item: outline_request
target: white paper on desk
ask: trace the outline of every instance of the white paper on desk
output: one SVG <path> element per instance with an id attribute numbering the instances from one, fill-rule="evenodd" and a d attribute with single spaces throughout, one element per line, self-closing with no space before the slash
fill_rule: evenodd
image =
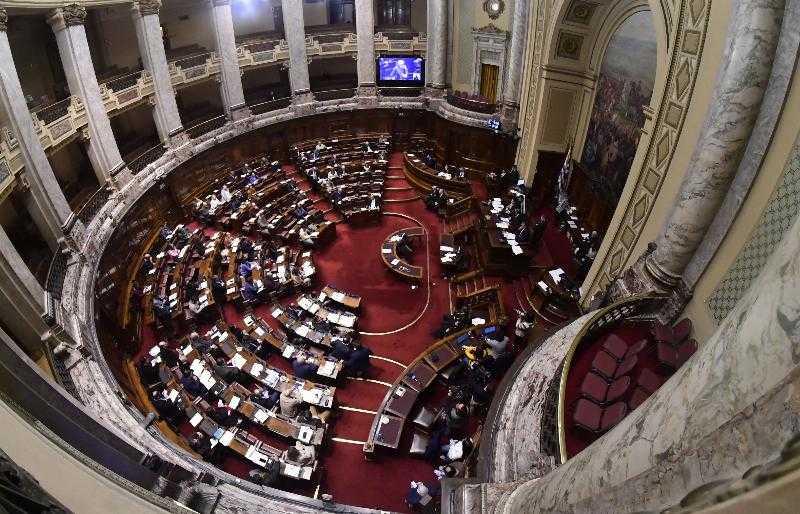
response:
<path id="1" fill-rule="evenodd" d="M 321 306 L 320 305 L 316 303 L 312 303 L 309 307 L 308 310 L 310 313 L 314 314 L 319 310 Z"/>
<path id="2" fill-rule="evenodd" d="M 243 321 L 246 326 L 251 326 L 254 322 L 253 318 L 252 317 L 248 315 L 243 318 Z"/>
<path id="3" fill-rule="evenodd" d="M 276 318 L 283 314 L 283 312 L 281 309 L 277 308 L 272 311 L 271 315 Z"/>
<path id="4" fill-rule="evenodd" d="M 266 333 L 261 327 L 256 327 L 254 331 L 259 337 L 263 337 Z"/>
<path id="5" fill-rule="evenodd" d="M 564 272 L 561 268 L 557 268 L 557 269 L 549 271 L 549 273 L 551 277 L 556 284 L 560 283 L 562 275 L 564 274 Z"/>
<path id="6" fill-rule="evenodd" d="M 392 249 L 390 248 L 383 248 L 382 251 L 383 253 L 390 254 L 392 251 Z"/>
<path id="7" fill-rule="evenodd" d="M 179 394 L 178 390 L 172 389 L 171 389 L 169 394 L 168 395 L 168 399 L 173 402 L 175 402 Z"/>
<path id="8" fill-rule="evenodd" d="M 254 417 L 254 419 L 259 423 L 264 423 L 269 417 L 267 413 L 263 410 L 259 409 L 255 412 Z"/>
<path id="9" fill-rule="evenodd" d="M 195 375 L 199 375 L 202 371 L 204 367 L 202 360 L 198 359 L 194 359 L 190 364 L 190 369 Z"/>
<path id="10" fill-rule="evenodd" d="M 393 266 L 395 266 L 400 262 L 399 259 L 393 259 L 390 264 Z"/>
<path id="11" fill-rule="evenodd" d="M 403 397 L 406 392 L 406 388 L 403 386 L 398 386 L 395 390 L 395 395 L 398 397 Z"/>
<path id="12" fill-rule="evenodd" d="M 150 349 L 149 354 L 154 357 L 160 354 L 160 346 L 156 345 Z"/>
<path id="13" fill-rule="evenodd" d="M 169 300 L 172 301 L 176 299 L 177 299 L 178 294 L 177 293 L 173 293 L 169 296 Z"/>
<path id="14" fill-rule="evenodd" d="M 241 402 L 241 398 L 237 396 L 233 395 L 229 403 L 229 407 L 232 409 L 236 409 L 240 403 Z"/>
<path id="15" fill-rule="evenodd" d="M 386 424 L 390 421 L 390 418 L 388 416 L 384 415 L 382 415 L 380 419 L 380 423 L 381 425 Z"/>
<path id="16" fill-rule="evenodd" d="M 334 372 L 336 367 L 336 363 L 332 361 L 325 361 L 318 369 L 318 374 L 322 376 L 331 377 Z"/>
<path id="17" fill-rule="evenodd" d="M 440 245 L 440 251 L 448 253 L 454 252 L 454 248 L 450 246 L 442 245 Z"/>
<path id="18" fill-rule="evenodd" d="M 151 365 L 154 366 L 155 366 L 162 362 L 162 360 L 160 356 L 157 357 L 151 360 Z"/>
<path id="19" fill-rule="evenodd" d="M 504 231 L 502 233 L 503 237 L 507 239 L 508 240 L 515 240 L 516 235 L 510 232 Z"/>
<path id="20" fill-rule="evenodd" d="M 238 353 L 236 353 L 231 360 L 231 364 L 239 369 L 241 369 L 245 365 L 247 361 L 245 357 Z"/>
<path id="21" fill-rule="evenodd" d="M 284 473 L 289 476 L 299 478 L 301 470 L 301 467 L 293 464 L 286 463 L 284 467 Z"/>
<path id="22" fill-rule="evenodd" d="M 551 293 L 550 292 L 550 289 L 548 285 L 543 281 L 539 281 L 537 284 L 537 285 L 541 290 L 547 294 Z"/>
<path id="23" fill-rule="evenodd" d="M 514 255 L 518 255 L 523 253 L 523 249 L 520 246 L 511 244 L 511 248 Z"/>
<path id="24" fill-rule="evenodd" d="M 505 229 L 504 230 L 509 228 L 509 224 L 506 222 L 497 222 L 496 224 L 497 228 L 501 229 Z"/>
<path id="25" fill-rule="evenodd" d="M 232 288 L 228 288 L 226 291 L 227 294 L 232 294 L 236 292 L 236 288 L 234 287 L 230 287 Z"/>
<path id="26" fill-rule="evenodd" d="M 485 324 L 485 319 L 477 317 L 475 318 L 473 318 L 472 321 L 473 326 L 476 326 Z"/>
<path id="27" fill-rule="evenodd" d="M 267 370 L 266 376 L 264 379 L 264 383 L 270 387 L 274 389 L 277 385 L 280 380 L 280 376 L 275 370 L 269 369 L 271 370 Z"/>
<path id="28" fill-rule="evenodd" d="M 153 269 L 152 269 L 148 271 L 148 275 L 152 275 L 155 274 L 156 270 L 154 267 Z"/>
<path id="29" fill-rule="evenodd" d="M 152 290 L 152 286 L 151 285 L 147 285 L 143 290 L 143 294 L 147 294 L 148 293 Z"/>
<path id="30" fill-rule="evenodd" d="M 156 255 L 157 259 L 162 259 L 164 256 L 165 255 L 164 252 L 160 252 L 160 253 Z"/>
<path id="31" fill-rule="evenodd" d="M 182 354 L 185 356 L 187 356 L 192 352 L 193 348 L 191 345 L 192 344 L 187 344 L 182 350 Z"/>
<path id="32" fill-rule="evenodd" d="M 199 412 L 196 412 L 193 416 L 189 421 L 190 423 L 193 427 L 197 427 L 203 419 L 203 415 Z"/>
<path id="33" fill-rule="evenodd" d="M 310 390 L 304 390 L 302 394 L 302 398 L 305 402 L 313 404 L 318 404 L 322 397 L 322 392 L 317 389 L 312 389 Z"/>
<path id="34" fill-rule="evenodd" d="M 304 443 L 309 443 L 315 431 L 309 427 L 304 425 L 300 427 L 298 435 L 298 440 Z"/>
<path id="35" fill-rule="evenodd" d="M 313 305 L 314 305 L 312 301 L 308 298 L 304 296 L 299 298 L 297 302 L 300 307 L 304 309 L 308 309 Z"/>
<path id="36" fill-rule="evenodd" d="M 294 346 L 288 344 L 283 348 L 282 355 L 283 357 L 287 359 L 291 357 L 295 350 Z"/>
<path id="37" fill-rule="evenodd" d="M 234 437 L 234 433 L 229 431 L 225 431 L 225 432 L 219 440 L 219 441 L 222 445 L 227 447 L 233 439 Z"/>
<path id="38" fill-rule="evenodd" d="M 391 242 L 396 242 L 402 239 L 402 236 L 400 235 L 394 235 L 396 236 L 392 236 L 390 239 Z"/>
<path id="39" fill-rule="evenodd" d="M 218 338 L 219 342 L 224 342 L 228 337 L 228 333 L 227 331 L 225 332 L 221 332 L 219 337 Z"/>
<path id="40" fill-rule="evenodd" d="M 262 364 L 256 362 L 252 364 L 251 369 L 251 374 L 256 377 L 260 376 L 260 373 L 263 371 L 264 367 Z"/>
<path id="41" fill-rule="evenodd" d="M 306 337 L 310 331 L 309 327 L 305 325 L 300 325 L 295 331 L 298 335 L 302 337 Z"/>
<path id="42" fill-rule="evenodd" d="M 207 282 L 205 280 L 199 284 L 199 289 L 206 289 L 208 286 Z"/>

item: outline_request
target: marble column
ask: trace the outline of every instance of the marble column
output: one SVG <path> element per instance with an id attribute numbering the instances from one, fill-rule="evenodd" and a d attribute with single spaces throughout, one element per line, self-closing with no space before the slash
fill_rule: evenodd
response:
<path id="1" fill-rule="evenodd" d="M 298 104 L 307 103 L 314 99 L 311 93 L 306 48 L 303 8 L 303 2 L 298 0 L 281 0 L 285 36 L 289 49 L 289 76 L 293 99 L 293 103 Z"/>
<path id="2" fill-rule="evenodd" d="M 175 92 L 173 88 L 163 43 L 163 39 L 159 16 L 160 0 L 138 0 L 133 9 L 133 16 L 140 53 L 144 68 L 150 75 L 154 86 L 155 103 L 153 113 L 155 122 L 161 141 L 165 143 L 180 144 L 188 139 L 184 131 L 175 98 Z"/>
<path id="3" fill-rule="evenodd" d="M 486 512 L 512 514 L 530 512 L 530 505 L 547 512 L 660 512 L 700 486 L 718 480 L 738 477 L 754 466 L 774 459 L 785 442 L 800 430 L 800 403 L 797 398 L 800 380 L 800 217 L 796 219 L 769 259 L 757 279 L 707 342 L 647 400 L 600 439 L 556 469 L 536 480 L 523 483 L 497 501 L 499 506 Z"/>
<path id="4" fill-rule="evenodd" d="M 684 271 L 702 241 L 725 197 L 738 168 L 746 145 L 754 127 L 768 83 L 779 38 L 786 0 L 743 0 L 735 3 L 723 58 L 722 68 L 718 76 L 715 96 L 706 118 L 703 129 L 671 213 L 655 243 L 655 250 L 645 258 L 644 267 L 648 281 L 655 284 L 655 289 L 670 290 L 681 283 Z"/>
<path id="5" fill-rule="evenodd" d="M 0 301 L 4 307 L 0 311 L 0 320 L 9 327 L 15 337 L 25 348 L 26 352 L 30 354 L 44 350 L 42 345 L 44 340 L 50 340 L 52 335 L 49 328 L 42 317 L 45 311 L 45 292 L 32 273 L 9 239 L 4 229 L 0 225 Z"/>
<path id="6" fill-rule="evenodd" d="M 375 75 L 374 27 L 373 0 L 356 0 L 355 6 L 358 52 L 357 50 L 358 60 L 357 64 L 358 80 L 358 92 L 359 96 L 375 96 L 376 92 Z"/>
<path id="7" fill-rule="evenodd" d="M 523 60 L 527 39 L 528 16 L 529 2 L 517 0 L 514 4 L 514 9 L 511 32 L 511 38 L 505 64 L 501 109 L 501 116 L 505 129 L 515 129 L 518 122 L 520 88 L 524 66 Z"/>
<path id="8" fill-rule="evenodd" d="M 230 0 L 212 0 L 212 22 L 216 44 L 216 50 L 219 60 L 221 83 L 221 94 L 226 115 L 232 122 L 249 116 L 250 112 L 245 102 L 236 46 L 233 21 L 230 4 Z"/>
<path id="9" fill-rule="evenodd" d="M 448 0 L 427 0 L 427 38 L 426 61 L 426 86 L 430 93 L 441 95 L 447 86 L 446 77 L 447 44 L 448 28 Z"/>
<path id="10" fill-rule="evenodd" d="M 100 185 L 110 184 L 114 188 L 118 182 L 122 186 L 130 180 L 130 173 L 122 159 L 117 143 L 114 136 L 93 65 L 84 25 L 87 9 L 77 4 L 70 4 L 65 7 L 54 9 L 49 15 L 47 20 L 54 32 L 70 93 L 81 101 L 86 114 L 89 136 L 88 153 Z"/>
<path id="11" fill-rule="evenodd" d="M 28 109 L 13 59 L 7 34 L 7 15 L 5 9 L 0 6 L 0 104 L 8 118 L 9 126 L 18 142 L 25 168 L 25 178 L 30 191 L 29 210 L 49 247 L 55 251 L 61 240 L 65 240 L 73 247 L 82 239 L 83 227 L 70 208 L 53 172 L 33 123 L 33 119 Z"/>

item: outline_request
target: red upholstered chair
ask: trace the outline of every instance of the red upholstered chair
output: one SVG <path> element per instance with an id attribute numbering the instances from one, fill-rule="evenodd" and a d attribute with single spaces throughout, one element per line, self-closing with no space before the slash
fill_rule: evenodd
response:
<path id="1" fill-rule="evenodd" d="M 637 385 L 649 393 L 653 393 L 663 384 L 664 380 L 658 375 L 648 368 L 646 368 L 641 370 L 637 379 Z"/>
<path id="2" fill-rule="evenodd" d="M 598 404 L 602 404 L 605 403 L 607 394 L 609 387 L 608 383 L 601 377 L 594 373 L 588 372 L 581 383 L 580 392 L 582 396 Z"/>
<path id="3" fill-rule="evenodd" d="M 617 368 L 617 361 L 606 352 L 600 351 L 595 356 L 592 363 L 592 370 L 596 372 L 608 381 L 612 379 Z"/>
<path id="4" fill-rule="evenodd" d="M 612 334 L 607 337 L 602 346 L 602 350 L 609 354 L 617 360 L 620 361 L 624 359 L 628 347 L 627 343 L 616 335 Z"/>
<path id="5" fill-rule="evenodd" d="M 684 318 L 676 324 L 673 328 L 673 344 L 677 344 L 682 342 L 688 338 L 691 333 L 692 329 L 692 322 L 689 318 Z"/>
<path id="6" fill-rule="evenodd" d="M 624 357 L 628 357 L 632 355 L 637 355 L 647 347 L 650 342 L 646 339 L 642 339 L 628 347 Z"/>
<path id="7" fill-rule="evenodd" d="M 659 322 L 655 322 L 651 329 L 651 333 L 654 339 L 658 343 L 664 343 L 671 344 L 673 340 L 673 331 L 671 327 L 663 324 Z"/>
<path id="8" fill-rule="evenodd" d="M 600 431 L 604 432 L 615 426 L 617 424 L 628 414 L 628 406 L 623 402 L 617 402 L 604 409 L 601 422 Z"/>
<path id="9" fill-rule="evenodd" d="M 631 410 L 635 409 L 645 401 L 652 394 L 641 387 L 636 387 L 629 400 L 628 405 Z"/>
<path id="10" fill-rule="evenodd" d="M 656 346 L 656 355 L 659 365 L 660 365 L 668 370 L 674 370 L 678 368 L 679 364 L 677 350 L 669 344 L 660 342 Z"/>
<path id="11" fill-rule="evenodd" d="M 631 384 L 631 380 L 629 376 L 622 376 L 610 384 L 606 393 L 606 403 L 610 403 L 616 401 L 626 394 L 629 389 Z"/>
<path id="12" fill-rule="evenodd" d="M 677 362 L 678 366 L 682 365 L 696 352 L 697 348 L 697 343 L 695 339 L 690 339 L 680 344 L 677 349 Z"/>
<path id="13" fill-rule="evenodd" d="M 588 400 L 582 398 L 577 401 L 573 414 L 573 421 L 576 426 L 583 428 L 591 432 L 596 433 L 600 429 L 603 412 L 602 408 Z"/>
<path id="14" fill-rule="evenodd" d="M 628 374 L 634 369 L 638 362 L 638 356 L 634 355 L 626 357 L 624 361 L 619 365 L 614 374 L 614 378 L 618 378 Z"/>

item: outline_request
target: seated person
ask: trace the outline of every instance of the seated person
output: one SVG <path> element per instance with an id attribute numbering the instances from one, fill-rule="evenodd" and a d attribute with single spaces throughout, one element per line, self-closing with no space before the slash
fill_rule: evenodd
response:
<path id="1" fill-rule="evenodd" d="M 153 308 L 155 315 L 160 322 L 164 324 L 171 324 L 172 314 L 171 308 L 169 303 L 163 296 L 158 296 L 153 299 Z"/>
<path id="2" fill-rule="evenodd" d="M 213 346 L 207 339 L 203 338 L 196 332 L 191 332 L 188 337 L 190 345 L 203 355 L 208 354 Z"/>
<path id="3" fill-rule="evenodd" d="M 444 462 L 448 463 L 461 460 L 465 458 L 471 449 L 471 441 L 467 438 L 459 440 L 451 439 L 448 444 L 443 445 L 441 449 L 442 453 L 441 457 Z"/>
<path id="4" fill-rule="evenodd" d="M 176 228 L 175 234 L 175 238 L 178 244 L 181 245 L 185 244 L 189 239 L 191 235 L 186 227 L 181 225 Z"/>
<path id="5" fill-rule="evenodd" d="M 216 303 L 223 304 L 226 300 L 227 292 L 227 288 L 224 281 L 217 275 L 213 275 L 211 281 L 211 285 L 212 295 Z"/>
<path id="6" fill-rule="evenodd" d="M 451 430 L 458 431 L 462 430 L 466 427 L 469 416 L 469 411 L 465 403 L 457 403 L 447 410 L 446 415 L 446 419 L 447 427 Z"/>
<path id="7" fill-rule="evenodd" d="M 196 397 L 203 396 L 206 392 L 206 390 L 202 384 L 196 376 L 189 374 L 185 374 L 181 379 L 181 383 L 185 391 L 191 395 Z"/>
<path id="8" fill-rule="evenodd" d="M 404 232 L 401 236 L 400 240 L 397 241 L 396 246 L 397 253 L 402 256 L 406 258 L 410 258 L 413 254 L 413 248 L 409 238 Z"/>
<path id="9" fill-rule="evenodd" d="M 302 408 L 302 401 L 294 390 L 285 390 L 280 393 L 279 402 L 281 415 L 282 414 L 292 419 L 299 415 Z"/>
<path id="10" fill-rule="evenodd" d="M 315 376 L 319 366 L 312 362 L 305 355 L 301 353 L 292 361 L 292 366 L 294 374 L 297 378 L 304 379 L 313 379 Z"/>
<path id="11" fill-rule="evenodd" d="M 307 210 L 303 207 L 298 205 L 291 214 L 298 220 L 303 218 L 308 214 Z"/>
<path id="12" fill-rule="evenodd" d="M 315 448 L 311 445 L 306 445 L 297 440 L 294 447 L 293 445 L 283 452 L 281 459 L 282 460 L 293 463 L 303 465 L 311 465 L 315 460 Z"/>
<path id="13" fill-rule="evenodd" d="M 236 413 L 236 411 L 226 406 L 220 401 L 218 406 L 208 412 L 209 417 L 216 421 L 221 426 L 227 428 L 233 427 L 241 423 L 241 419 Z"/>
<path id="14" fill-rule="evenodd" d="M 166 259 L 168 264 L 174 265 L 180 255 L 180 251 L 172 244 L 168 244 L 166 250 Z"/>
<path id="15" fill-rule="evenodd" d="M 341 203 L 344 198 L 343 193 L 337 188 L 330 194 L 330 198 L 331 202 L 335 205 L 337 205 L 341 204 Z"/>
<path id="16" fill-rule="evenodd" d="M 165 223 L 160 230 L 159 235 L 160 242 L 162 245 L 171 239 L 172 235 L 172 229 Z"/>
<path id="17" fill-rule="evenodd" d="M 208 224 L 210 220 L 210 209 L 208 205 L 205 201 L 200 198 L 197 198 L 194 205 L 195 213 L 196 218 L 205 224 Z"/>
<path id="18" fill-rule="evenodd" d="M 330 356 L 336 359 L 343 360 L 348 360 L 353 351 L 353 349 L 346 338 L 341 336 L 333 336 L 331 345 L 332 349 Z"/>
<path id="19" fill-rule="evenodd" d="M 255 391 L 249 396 L 249 400 L 269 410 L 273 409 L 279 402 L 281 394 L 276 391 L 264 388 L 256 387 Z"/>
<path id="20" fill-rule="evenodd" d="M 161 417 L 169 422 L 174 423 L 180 416 L 181 411 L 179 410 L 177 405 L 166 397 L 166 391 L 164 388 L 162 391 L 154 390 L 151 394 L 151 403 Z"/>
<path id="21" fill-rule="evenodd" d="M 210 214 L 213 214 L 224 202 L 221 201 L 216 195 L 212 194 L 208 196 L 209 206 L 209 210 Z"/>
<path id="22" fill-rule="evenodd" d="M 239 264 L 238 270 L 238 274 L 243 277 L 250 277 L 252 274 L 253 262 L 245 260 Z"/>
<path id="23" fill-rule="evenodd" d="M 269 459 L 266 464 L 263 470 L 261 469 L 253 469 L 248 472 L 248 477 L 250 481 L 258 485 L 265 486 L 273 486 L 279 480 L 280 474 L 280 463 L 274 459 Z"/>
<path id="24" fill-rule="evenodd" d="M 526 223 L 522 223 L 519 227 L 515 234 L 516 241 L 520 243 L 525 243 L 531 240 L 531 231 Z"/>
<path id="25" fill-rule="evenodd" d="M 241 191 L 237 191 L 232 194 L 230 202 L 230 207 L 232 211 L 238 210 L 240 206 L 244 203 L 245 199 Z"/>
<path id="26" fill-rule="evenodd" d="M 232 198 L 233 196 L 228 187 L 227 184 L 226 184 L 221 187 L 219 195 L 222 202 L 222 203 L 229 202 Z"/>
<path id="27" fill-rule="evenodd" d="M 244 300 L 248 302 L 254 302 L 262 300 L 267 293 L 266 292 L 265 288 L 258 286 L 252 279 L 252 277 L 247 277 L 245 280 L 244 285 L 241 292 Z"/>
<path id="28" fill-rule="evenodd" d="M 224 359 L 218 358 L 213 368 L 214 373 L 224 381 L 228 383 L 236 382 L 240 376 L 240 371 L 237 367 L 227 364 Z"/>
<path id="29" fill-rule="evenodd" d="M 198 276 L 193 276 L 186 284 L 185 289 L 187 298 L 189 301 L 196 302 L 198 301 L 200 294 L 200 281 Z"/>
<path id="30" fill-rule="evenodd" d="M 142 273 L 147 274 L 155 268 L 155 261 L 149 253 L 144 255 L 140 269 Z"/>
<path id="31" fill-rule="evenodd" d="M 239 249 L 245 256 L 248 261 L 250 261 L 253 259 L 254 249 L 254 245 L 253 241 L 246 237 L 242 237 L 239 244 Z"/>
<path id="32" fill-rule="evenodd" d="M 489 355 L 495 358 L 497 358 L 506 353 L 508 348 L 509 338 L 503 334 L 496 334 L 488 335 L 485 338 L 486 349 Z"/>
<path id="33" fill-rule="evenodd" d="M 179 359 L 178 352 L 174 349 L 169 347 L 166 341 L 160 341 L 158 344 L 159 351 L 158 355 L 162 360 L 167 367 L 173 368 L 178 365 Z"/>
<path id="34" fill-rule="evenodd" d="M 369 369 L 370 365 L 369 357 L 373 352 L 367 346 L 360 345 L 354 349 L 345 363 L 346 369 L 354 376 L 361 376 Z"/>
<path id="35" fill-rule="evenodd" d="M 256 218 L 256 224 L 260 229 L 265 230 L 269 228 L 270 221 L 265 211 L 261 210 L 258 214 Z"/>
<path id="36" fill-rule="evenodd" d="M 298 234 L 299 240 L 302 245 L 308 247 L 314 247 L 314 241 L 311 235 L 313 232 L 306 229 L 306 227 L 300 227 Z"/>
<path id="37" fill-rule="evenodd" d="M 434 211 L 438 211 L 443 204 L 445 200 L 445 195 L 443 190 L 437 186 L 433 186 L 431 190 L 428 194 L 425 199 L 426 209 Z"/>
<path id="38" fill-rule="evenodd" d="M 190 436 L 189 440 L 189 444 L 192 450 L 201 455 L 204 460 L 209 461 L 213 460 L 215 452 L 211 446 L 209 438 L 203 432 L 197 431 Z"/>

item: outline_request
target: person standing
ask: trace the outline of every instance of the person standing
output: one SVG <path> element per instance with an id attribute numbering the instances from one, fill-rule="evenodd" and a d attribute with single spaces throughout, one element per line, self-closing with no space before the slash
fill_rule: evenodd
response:
<path id="1" fill-rule="evenodd" d="M 535 314 L 527 312 L 518 316 L 515 326 L 515 347 L 519 350 L 527 344 L 528 338 L 532 329 L 535 325 Z"/>

